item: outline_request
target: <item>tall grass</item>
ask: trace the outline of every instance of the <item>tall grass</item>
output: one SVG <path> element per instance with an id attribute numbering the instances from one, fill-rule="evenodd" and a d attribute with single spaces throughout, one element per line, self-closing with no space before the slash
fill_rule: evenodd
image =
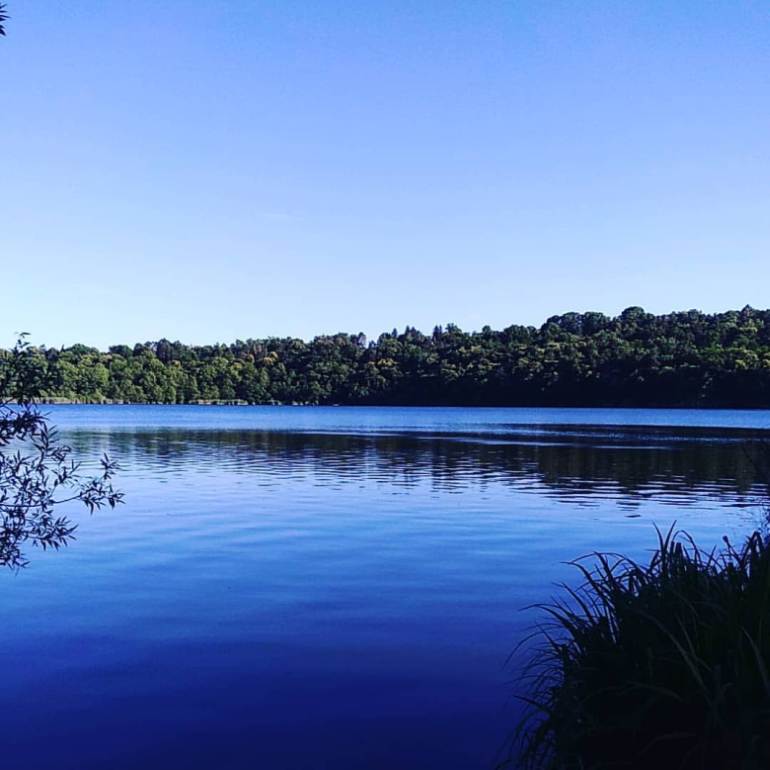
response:
<path id="1" fill-rule="evenodd" d="M 704 552 L 687 535 L 671 530 L 659 536 L 658 547 L 648 564 L 641 564 L 623 556 L 601 554 L 574 563 L 585 581 L 577 590 L 565 586 L 564 598 L 542 607 L 550 620 L 539 629 L 541 643 L 524 672 L 521 683 L 527 708 L 516 734 L 517 754 L 507 765 L 526 770 L 594 770 L 615 769 L 750 770 L 770 767 L 770 542 L 757 531 L 738 549 L 726 541 L 723 549 Z"/>

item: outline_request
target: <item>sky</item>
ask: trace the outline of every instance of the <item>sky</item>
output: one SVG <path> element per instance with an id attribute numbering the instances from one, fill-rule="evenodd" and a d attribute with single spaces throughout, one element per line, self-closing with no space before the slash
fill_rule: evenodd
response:
<path id="1" fill-rule="evenodd" d="M 451 322 L 466 330 L 520 323 L 538 325 L 557 312 L 598 310 L 612 315 L 633 304 L 654 312 L 696 308 L 711 312 L 770 302 L 770 4 L 737 0 L 585 0 L 328 2 L 233 0 L 66 0 L 8 0 L 7 38 L 0 38 L 0 269 L 0 345 L 26 330 L 35 343 L 107 345 L 168 338 L 199 344 L 261 337 L 362 331 L 370 336 L 409 325 L 425 330 Z"/>

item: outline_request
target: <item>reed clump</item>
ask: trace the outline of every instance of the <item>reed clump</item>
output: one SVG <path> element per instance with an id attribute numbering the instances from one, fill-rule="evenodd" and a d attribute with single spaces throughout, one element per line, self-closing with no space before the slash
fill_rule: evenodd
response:
<path id="1" fill-rule="evenodd" d="M 738 549 L 725 538 L 725 548 L 702 551 L 688 535 L 671 531 L 658 534 L 659 544 L 648 564 L 617 555 L 599 554 L 574 562 L 584 581 L 578 589 L 564 586 L 564 597 L 542 607 L 550 620 L 538 630 L 541 640 L 522 677 L 523 699 L 528 706 L 515 738 L 517 749 L 509 766 L 542 770 L 664 770 L 751 770 L 770 767 L 770 544 L 765 534 L 756 532 Z"/>

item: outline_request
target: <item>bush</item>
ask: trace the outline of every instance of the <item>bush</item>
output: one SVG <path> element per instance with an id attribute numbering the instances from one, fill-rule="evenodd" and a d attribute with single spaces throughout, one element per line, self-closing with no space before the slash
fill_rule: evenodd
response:
<path id="1" fill-rule="evenodd" d="M 738 550 L 725 538 L 725 548 L 704 553 L 689 536 L 672 530 L 663 535 L 649 564 L 643 565 L 622 556 L 595 554 L 593 563 L 575 562 L 585 581 L 579 589 L 565 588 L 565 598 L 542 607 L 551 620 L 539 630 L 542 642 L 526 667 L 522 678 L 527 708 L 516 734 L 517 767 L 544 770 L 634 769 L 739 770 L 770 767 L 770 542 L 758 531 Z"/>

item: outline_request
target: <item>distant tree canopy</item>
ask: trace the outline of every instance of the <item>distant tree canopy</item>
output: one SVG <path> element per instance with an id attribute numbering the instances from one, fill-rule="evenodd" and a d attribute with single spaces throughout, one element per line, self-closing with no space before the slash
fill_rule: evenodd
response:
<path id="1" fill-rule="evenodd" d="M 118 345 L 103 351 L 81 345 L 60 349 L 41 347 L 32 350 L 42 396 L 92 402 L 173 403 L 238 400 L 255 404 L 276 403 L 411 405 L 715 406 L 736 407 L 770 407 L 770 311 L 749 308 L 710 315 L 695 310 L 655 316 L 633 306 L 614 318 L 598 313 L 569 313 L 549 318 L 541 327 L 513 326 L 497 331 L 487 328 L 467 334 L 454 325 L 435 328 L 430 336 L 408 326 L 401 334 L 394 330 L 368 343 L 363 334 L 320 336 L 309 342 L 294 338 L 250 339 L 227 345 L 190 346 L 164 339 L 132 346 Z"/>

